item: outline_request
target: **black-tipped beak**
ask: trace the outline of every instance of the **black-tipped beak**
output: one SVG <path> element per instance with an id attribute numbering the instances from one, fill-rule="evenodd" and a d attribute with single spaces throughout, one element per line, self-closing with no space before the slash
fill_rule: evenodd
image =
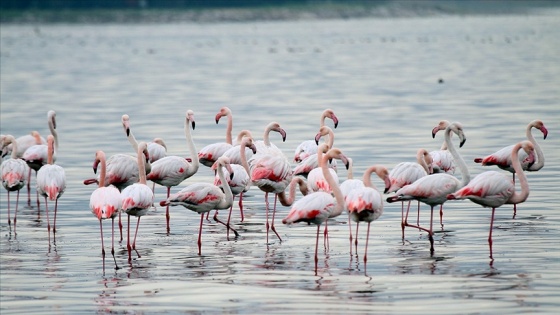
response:
<path id="1" fill-rule="evenodd" d="M 229 176 L 231 181 L 232 179 L 233 181 L 234 173 L 233 172 L 229 174 L 231 175 Z"/>
<path id="2" fill-rule="evenodd" d="M 217 119 L 215 121 L 217 125 L 219 123 L 219 119 Z"/>
<path id="3" fill-rule="evenodd" d="M 192 124 L 192 128 L 194 131 L 195 127 L 195 123 L 193 120 Z"/>
<path id="4" fill-rule="evenodd" d="M 466 141 L 466 138 L 464 138 L 460 143 L 460 147 L 462 147 Z"/>

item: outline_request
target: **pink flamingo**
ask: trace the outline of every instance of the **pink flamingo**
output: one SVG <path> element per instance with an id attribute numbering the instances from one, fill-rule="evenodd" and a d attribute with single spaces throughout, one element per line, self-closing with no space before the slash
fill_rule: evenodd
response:
<path id="1" fill-rule="evenodd" d="M 522 148 L 527 155 L 526 159 L 530 161 L 535 159 L 534 153 L 535 149 L 534 145 L 529 141 L 523 141 L 514 145 L 511 151 L 511 156 L 512 166 L 519 179 L 521 188 L 521 192 L 516 192 L 515 188 L 515 184 L 512 179 L 502 173 L 491 171 L 484 172 L 476 176 L 468 185 L 453 193 L 447 195 L 447 200 L 453 200 L 468 199 L 484 207 L 492 207 L 492 212 L 488 241 L 490 252 L 490 257 L 492 260 L 492 234 L 495 209 L 505 204 L 515 204 L 524 202 L 527 198 L 529 194 L 529 186 L 518 157 L 518 151 Z"/>
<path id="2" fill-rule="evenodd" d="M 128 216 L 127 219 L 128 228 L 127 243 L 127 247 L 129 255 L 129 261 L 131 261 L 131 249 L 135 250 L 139 258 L 141 257 L 135 246 L 137 234 L 141 217 L 147 213 L 149 208 L 152 206 L 154 196 L 153 192 L 146 184 L 146 178 L 145 161 L 149 160 L 148 145 L 144 142 L 140 142 L 138 145 L 137 158 L 139 173 L 139 182 L 126 187 L 121 191 L 122 206 L 122 210 L 126 212 Z M 137 217 L 137 223 L 132 246 L 130 244 L 130 216 L 132 215 Z"/>
<path id="3" fill-rule="evenodd" d="M 47 163 L 48 156 L 47 149 L 47 143 L 42 141 L 42 139 L 40 144 L 38 135 L 36 139 L 36 144 L 29 146 L 24 152 L 21 156 L 26 162 L 30 168 L 28 172 L 28 186 L 30 186 L 31 180 L 31 170 L 34 170 L 36 174 L 41 167 Z M 56 112 L 53 110 L 49 110 L 47 114 L 48 127 L 55 140 L 54 147 L 55 153 L 54 151 L 53 161 L 56 161 L 56 153 L 58 150 L 59 141 L 58 143 L 58 135 L 56 129 Z M 30 195 L 27 202 L 30 207 Z M 39 198 L 37 198 L 37 205 L 39 208 Z M 28 192 L 30 192 L 30 187 L 28 187 Z"/>
<path id="4" fill-rule="evenodd" d="M 433 212 L 434 206 L 443 204 L 447 199 L 447 195 L 455 192 L 467 184 L 470 180 L 470 175 L 466 164 L 456 149 L 451 141 L 451 132 L 457 134 L 460 140 L 460 146 L 462 146 L 466 140 L 462 126 L 459 122 L 454 122 L 447 127 L 445 131 L 445 140 L 449 149 L 460 169 L 462 177 L 461 181 L 449 174 L 441 173 L 425 176 L 406 186 L 396 191 L 396 195 L 387 198 L 387 202 L 391 203 L 396 201 L 417 200 L 431 206 L 430 227 L 429 229 L 424 228 L 417 225 L 410 225 L 405 220 L 405 226 L 415 227 L 424 231 L 428 232 L 430 244 L 430 251 L 433 255 L 434 250 L 433 243 Z"/>
<path id="5" fill-rule="evenodd" d="M 41 167 L 37 173 L 37 190 L 39 194 L 45 198 L 45 203 L 49 236 L 50 238 L 50 222 L 48 214 L 48 200 L 55 202 L 53 229 L 53 234 L 56 234 L 56 221 L 58 200 L 64 192 L 66 188 L 66 182 L 65 171 L 61 166 L 53 164 L 54 147 L 55 139 L 53 135 L 49 135 L 47 138 L 48 148 L 48 155 L 47 164 Z"/>
<path id="6" fill-rule="evenodd" d="M 204 218 L 204 214 L 214 209 L 225 209 L 230 208 L 233 204 L 233 195 L 231 189 L 227 183 L 223 169 L 226 168 L 232 177 L 234 174 L 227 157 L 221 157 L 212 165 L 212 170 L 216 170 L 222 183 L 221 188 L 209 183 L 192 183 L 177 193 L 160 202 L 160 206 L 172 206 L 181 205 L 200 214 L 200 223 L 198 241 L 198 255 L 201 255 L 201 240 L 202 226 Z"/>
<path id="7" fill-rule="evenodd" d="M 194 112 L 191 110 L 187 110 L 184 127 L 185 136 L 187 141 L 187 146 L 192 157 L 192 163 L 189 163 L 184 157 L 176 156 L 167 156 L 158 160 L 152 164 L 151 172 L 147 175 L 147 179 L 152 181 L 167 188 L 167 198 L 169 198 L 171 188 L 180 184 L 185 180 L 193 175 L 198 171 L 199 165 L 199 161 L 195 145 L 191 135 L 190 128 L 192 124 L 193 131 L 195 128 Z M 170 223 L 169 205 L 166 208 L 166 213 L 167 233 L 169 234 L 170 230 L 169 221 Z"/>
<path id="8" fill-rule="evenodd" d="M 295 150 L 294 161 L 297 163 L 301 162 L 309 156 L 316 153 L 318 146 L 318 144 L 312 140 L 307 140 L 302 142 L 301 142 Z M 325 118 L 329 118 L 333 121 L 335 130 L 338 125 L 338 118 L 334 113 L 332 109 L 325 109 L 322 113 L 320 120 L 320 127 L 325 126 Z"/>
<path id="9" fill-rule="evenodd" d="M 23 136 L 21 136 L 15 139 L 15 142 L 17 142 L 17 146 L 16 155 L 19 159 L 22 157 L 24 152 L 31 146 L 39 144 L 46 144 L 46 139 L 43 138 L 38 131 L 32 131 L 31 133 Z M 12 154 L 13 148 L 13 144 L 5 144 L 2 148 L 2 157 Z"/>
<path id="10" fill-rule="evenodd" d="M 349 193 L 354 190 L 364 187 L 363 181 L 359 179 L 354 179 L 353 174 L 353 161 L 351 157 L 347 157 L 348 162 L 347 179 L 340 184 L 340 188 L 344 197 L 345 201 Z M 352 256 L 352 244 L 353 240 L 351 222 L 350 213 L 348 213 L 349 238 L 350 242 L 350 256 Z"/>
<path id="11" fill-rule="evenodd" d="M 145 168 L 148 167 L 146 174 L 151 171 L 151 163 L 152 163 L 166 156 L 167 154 L 167 146 L 162 138 L 154 138 L 154 140 L 147 143 L 147 148 L 149 156 L 149 164 L 147 161 L 145 164 Z M 130 125 L 130 118 L 128 114 L 124 114 L 121 119 L 125 133 L 129 142 L 132 146 L 134 151 L 137 152 L 139 144 L 131 130 Z M 155 181 L 152 186 L 152 191 L 156 190 L 155 189 Z"/>
<path id="12" fill-rule="evenodd" d="M 321 165 L 320 166 L 310 171 L 307 177 L 307 184 L 309 188 L 312 192 L 320 191 L 324 191 L 329 193 L 333 192 L 331 188 L 323 174 Z M 318 160 L 322 163 L 321 159 L 324 153 L 326 153 L 331 147 L 327 143 L 323 143 L 319 145 L 316 155 Z M 337 183 L 339 182 L 338 176 L 335 170 L 329 167 L 329 171 Z"/>
<path id="13" fill-rule="evenodd" d="M 411 184 L 417 180 L 432 173 L 432 159 L 428 152 L 424 149 L 418 149 L 416 157 L 417 162 L 402 162 L 398 164 L 390 171 L 389 175 L 391 186 L 384 191 L 387 193 L 395 192 L 401 188 Z M 407 221 L 408 215 L 410 209 L 411 201 L 408 202 L 406 217 L 404 211 L 404 200 L 401 204 L 401 220 L 402 238 L 404 239 L 405 222 Z M 417 226 L 419 224 L 420 202 L 418 202 Z"/>
<path id="14" fill-rule="evenodd" d="M 253 154 L 256 153 L 256 148 L 251 137 L 246 137 L 241 140 L 241 145 L 237 147 L 240 152 L 242 165 L 229 163 L 234 173 L 232 177 L 227 170 L 224 171 L 228 186 L 232 189 L 233 200 L 237 194 L 241 201 L 243 193 L 247 191 L 250 185 L 249 168 L 245 152 L 246 148 L 249 148 Z M 228 238 L 229 236 L 231 214 L 233 207 L 233 203 L 230 209 L 226 226 L 228 227 Z M 214 185 L 221 186 L 222 184 L 219 174 L 215 175 Z M 243 221 L 243 214 L 242 203 L 240 200 L 240 209 L 242 221 Z M 221 223 L 217 218 L 218 211 L 216 210 L 214 217 L 214 220 Z"/>
<path id="15" fill-rule="evenodd" d="M 20 190 L 27 184 L 27 171 L 28 167 L 22 159 L 17 158 L 17 140 L 11 135 L 6 135 L 3 139 L 3 146 L 6 145 L 12 144 L 11 158 L 8 159 L 2 162 L 1 167 L 2 184 L 7 191 L 8 213 L 8 222 L 11 229 L 10 206 L 10 191 L 17 191 L 16 199 L 16 203 L 14 215 L 14 234 L 16 234 L 16 224 Z"/>
<path id="16" fill-rule="evenodd" d="M 518 156 L 519 161 L 520 159 L 521 166 L 524 171 L 539 171 L 544 165 L 545 160 L 543 151 L 542 150 L 532 134 L 531 130 L 534 128 L 540 130 L 544 135 L 543 139 L 547 139 L 548 131 L 541 120 L 533 120 L 527 125 L 526 132 L 526 137 L 534 145 L 536 156 L 536 161 L 530 161 L 527 159 L 527 155 L 524 150 Z M 495 165 L 502 169 L 513 173 L 513 180 L 515 183 L 515 175 L 516 173 L 512 165 L 511 155 L 514 145 L 510 145 L 492 154 L 482 158 L 475 158 L 474 163 L 482 163 L 483 166 Z M 516 205 L 514 202 L 514 210 L 513 219 L 516 215 Z"/>
<path id="17" fill-rule="evenodd" d="M 119 269 L 116 261 L 114 247 L 114 219 L 120 211 L 122 203 L 120 191 L 113 185 L 105 185 L 106 173 L 106 159 L 104 151 L 97 151 L 95 157 L 94 165 L 101 165 L 99 184 L 97 189 L 92 192 L 89 205 L 92 212 L 97 218 L 99 220 L 100 228 L 102 252 L 103 264 L 103 269 L 105 269 L 105 255 L 102 220 L 110 218 L 112 221 L 112 246 L 111 251 L 115 264 L 115 269 Z M 94 171 L 96 171 L 97 167 L 94 167 Z"/>
<path id="18" fill-rule="evenodd" d="M 306 156 L 294 169 L 294 175 L 301 175 L 307 177 L 312 170 L 316 169 L 315 174 L 321 177 L 321 171 L 319 165 L 319 161 L 317 151 L 319 148 L 319 142 L 322 136 L 328 136 L 328 140 L 326 142 L 329 146 L 329 148 L 332 148 L 334 144 L 334 133 L 330 127 L 326 126 L 322 126 L 318 132 L 315 137 L 315 141 L 317 150 L 312 154 Z M 336 175 L 337 165 L 336 160 L 329 161 L 328 166 L 334 170 Z"/>
<path id="19" fill-rule="evenodd" d="M 227 117 L 226 142 L 220 142 L 211 144 L 204 147 L 198 152 L 198 158 L 201 164 L 206 166 L 211 167 L 218 158 L 223 155 L 226 151 L 232 147 L 232 138 L 233 118 L 231 110 L 227 107 L 222 107 L 215 117 L 216 124 L 218 124 L 221 117 Z"/>
<path id="20" fill-rule="evenodd" d="M 447 145 L 444 140 L 439 150 L 430 151 L 429 153 L 432 158 L 433 162 L 433 173 L 442 173 L 454 174 L 456 166 L 452 155 L 447 149 Z M 446 120 L 443 120 L 438 123 L 438 125 L 432 129 L 432 138 L 434 138 L 438 131 L 446 129 L 450 122 Z"/>
<path id="21" fill-rule="evenodd" d="M 357 254 L 358 238 L 358 228 L 360 222 L 367 222 L 368 224 L 364 257 L 364 263 L 367 263 L 367 253 L 371 222 L 376 220 L 383 214 L 383 200 L 382 195 L 372 183 L 371 180 L 371 174 L 375 172 L 379 178 L 383 180 L 385 184 L 385 188 L 387 188 L 391 185 L 389 177 L 389 171 L 384 166 L 378 165 L 373 165 L 366 170 L 363 176 L 363 186 L 350 191 L 345 198 L 345 203 L 350 219 L 356 223 L 356 234 L 355 245 Z M 351 225 L 349 220 L 349 225 Z"/>
<path id="22" fill-rule="evenodd" d="M 318 255 L 318 246 L 320 226 L 327 221 L 332 212 L 342 212 L 345 207 L 343 195 L 338 184 L 332 176 L 327 166 L 327 160 L 331 158 L 336 158 L 341 160 L 346 165 L 348 165 L 348 160 L 339 149 L 333 148 L 323 155 L 321 164 L 324 175 L 332 188 L 334 196 L 329 193 L 320 191 L 309 194 L 296 201 L 291 208 L 289 214 L 281 221 L 285 224 L 291 224 L 299 222 L 304 222 L 317 225 L 315 256 L 315 273 L 317 273 Z"/>
<path id="23" fill-rule="evenodd" d="M 274 220 L 276 209 L 276 203 L 279 194 L 285 191 L 293 176 L 290 163 L 282 152 L 273 144 L 269 141 L 269 132 L 274 131 L 281 133 L 281 135 L 284 142 L 286 138 L 286 133 L 277 122 L 272 122 L 266 126 L 264 136 L 264 140 L 256 142 L 257 152 L 249 161 L 251 181 L 256 186 L 265 193 L 267 244 L 269 244 L 269 230 L 271 228 L 281 242 L 282 240 L 274 227 Z M 275 193 L 274 205 L 272 217 L 272 222 L 269 226 L 269 207 L 268 194 Z"/>

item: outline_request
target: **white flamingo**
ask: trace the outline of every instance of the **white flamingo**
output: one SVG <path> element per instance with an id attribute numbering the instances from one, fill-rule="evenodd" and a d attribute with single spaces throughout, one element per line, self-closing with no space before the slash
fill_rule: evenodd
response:
<path id="1" fill-rule="evenodd" d="M 318 144 L 312 140 L 307 140 L 302 142 L 296 147 L 294 157 L 294 161 L 297 163 L 301 162 L 310 155 L 317 153 Z M 325 126 L 325 118 L 329 118 L 333 121 L 335 130 L 338 125 L 338 118 L 334 113 L 332 109 L 325 109 L 322 113 L 320 119 L 320 127 Z"/>
<path id="2" fill-rule="evenodd" d="M 198 158 L 201 164 L 206 166 L 211 167 L 217 159 L 223 155 L 226 151 L 232 147 L 232 140 L 233 118 L 231 110 L 227 107 L 222 107 L 215 117 L 216 124 L 218 124 L 221 117 L 227 117 L 226 140 L 225 142 L 220 142 L 211 144 L 204 147 L 198 152 Z"/>
<path id="3" fill-rule="evenodd" d="M 17 213 L 19 201 L 19 196 L 20 190 L 27 184 L 27 174 L 28 167 L 24 161 L 17 157 L 17 140 L 11 135 L 5 135 L 2 141 L 2 145 L 5 146 L 12 144 L 12 150 L 11 157 L 3 162 L 1 165 L 1 171 L 2 185 L 7 191 L 8 215 L 8 222 L 11 229 L 10 204 L 10 191 L 17 191 L 14 217 L 14 234 L 16 234 Z"/>

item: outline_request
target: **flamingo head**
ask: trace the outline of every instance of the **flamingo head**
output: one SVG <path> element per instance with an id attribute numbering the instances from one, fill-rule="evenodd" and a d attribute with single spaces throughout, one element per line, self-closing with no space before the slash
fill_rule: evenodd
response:
<path id="1" fill-rule="evenodd" d="M 187 110 L 186 115 L 186 119 L 185 123 L 187 127 L 190 124 L 193 130 L 195 129 L 195 125 L 194 112 L 191 110 Z"/>
<path id="2" fill-rule="evenodd" d="M 446 131 L 447 132 L 454 132 L 459 137 L 460 143 L 459 147 L 462 147 L 466 141 L 466 137 L 465 137 L 462 124 L 459 122 L 455 122 L 447 126 Z"/>
<path id="3" fill-rule="evenodd" d="M 51 123 L 54 129 L 56 129 L 56 112 L 54 110 L 50 110 L 48 113 L 48 119 Z"/>
<path id="4" fill-rule="evenodd" d="M 544 135 L 544 139 L 546 139 L 548 134 L 548 131 L 544 124 L 541 120 L 535 120 L 531 125 L 536 128 L 540 130 L 543 134 Z"/>
<path id="5" fill-rule="evenodd" d="M 272 126 L 271 130 L 278 132 L 282 137 L 282 141 L 285 142 L 286 140 L 286 132 L 278 123 L 274 123 Z"/>
<path id="6" fill-rule="evenodd" d="M 215 161 L 211 168 L 212 170 L 217 171 L 218 167 L 225 167 L 228 172 L 229 172 L 230 180 L 233 179 L 234 173 L 232 168 L 231 167 L 230 162 L 230 158 L 225 156 L 221 156 L 216 162 Z"/>
<path id="7" fill-rule="evenodd" d="M 129 116 L 126 114 L 124 114 L 121 119 L 123 127 L 127 136 L 127 138 L 130 134 L 130 127 Z"/>
<path id="8" fill-rule="evenodd" d="M 439 122 L 437 126 L 432 129 L 432 137 L 435 138 L 436 133 L 441 130 L 445 130 L 450 123 L 450 122 L 446 120 L 443 120 Z"/>
<path id="9" fill-rule="evenodd" d="M 521 147 L 528 155 L 523 162 L 526 163 L 530 164 L 528 165 L 530 166 L 535 163 L 535 154 L 534 150 L 535 150 L 534 146 L 531 142 L 526 140 L 521 142 Z"/>
<path id="10" fill-rule="evenodd" d="M 227 107 L 222 107 L 218 113 L 216 114 L 215 119 L 217 125 L 221 117 L 225 117 L 226 116 L 231 115 L 231 110 Z"/>
<path id="11" fill-rule="evenodd" d="M 337 128 L 338 124 L 339 121 L 337 117 L 331 109 L 326 109 L 327 117 L 328 117 L 332 120 L 333 120 L 335 130 Z"/>

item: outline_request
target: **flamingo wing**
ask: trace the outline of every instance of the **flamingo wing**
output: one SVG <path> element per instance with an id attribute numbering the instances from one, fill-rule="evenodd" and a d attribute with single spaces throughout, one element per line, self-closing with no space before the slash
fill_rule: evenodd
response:
<path id="1" fill-rule="evenodd" d="M 206 183 L 195 183 L 184 188 L 176 194 L 172 194 L 168 199 L 160 204 L 164 206 L 168 204 L 172 206 L 179 205 L 199 213 L 205 212 L 213 210 L 220 201 L 225 198 L 223 192 L 216 186 Z"/>
<path id="2" fill-rule="evenodd" d="M 92 193 L 90 197 L 90 201 L 89 205 L 92 212 L 98 219 L 102 219 L 113 218 L 117 215 L 121 208 L 122 203 L 121 199 L 121 195 L 119 191 L 116 187 L 112 186 L 105 187 L 99 187 Z"/>
<path id="3" fill-rule="evenodd" d="M 1 164 L 2 169 L 1 173 L 3 186 L 9 191 L 18 190 L 25 186 L 27 182 L 28 166 L 23 160 L 19 159 L 8 159 Z"/>
<path id="4" fill-rule="evenodd" d="M 152 206 L 153 200 L 153 192 L 147 185 L 143 184 L 136 183 L 127 187 L 123 190 L 121 194 L 122 204 L 122 208 L 127 214 L 136 215 L 142 215 L 146 213 L 148 209 Z"/>
<path id="5" fill-rule="evenodd" d="M 51 200 L 56 200 L 62 195 L 66 188 L 66 179 L 65 172 L 63 168 L 57 165 L 53 165 L 47 164 L 42 167 L 37 174 L 37 189 L 40 195 L 46 196 Z"/>
<path id="6" fill-rule="evenodd" d="M 306 222 L 316 224 L 321 224 L 326 221 L 335 207 L 336 202 L 333 196 L 328 193 L 322 192 L 317 192 L 305 196 L 294 203 L 289 213 L 282 221 L 285 224 L 290 224 L 300 222 Z"/>
<path id="7" fill-rule="evenodd" d="M 206 166 L 211 167 L 217 159 L 223 155 L 228 149 L 232 148 L 232 145 L 225 142 L 218 143 L 214 143 L 206 146 L 201 149 L 198 153 L 199 162 Z"/>

